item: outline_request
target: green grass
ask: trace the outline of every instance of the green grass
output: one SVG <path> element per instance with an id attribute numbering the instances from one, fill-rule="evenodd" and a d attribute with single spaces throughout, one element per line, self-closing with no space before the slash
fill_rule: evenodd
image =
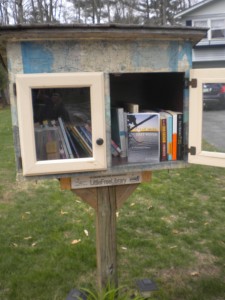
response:
<path id="1" fill-rule="evenodd" d="M 225 300 L 225 239 L 224 230 L 225 202 L 225 170 L 221 168 L 191 166 L 184 169 L 165 171 L 155 171 L 151 182 L 140 185 L 119 211 L 117 222 L 118 273 L 120 287 L 126 287 L 126 295 L 137 295 L 135 280 L 142 278 L 151 278 L 157 283 L 159 290 L 153 293 L 151 299 L 158 300 Z M 86 288 L 93 292 L 96 287 L 95 217 L 94 210 L 69 191 L 61 191 L 57 180 L 17 182 L 16 177 L 10 115 L 9 109 L 0 110 L 0 257 L 0 300 L 64 300 L 72 288 Z M 91 299 L 100 299 L 96 293 Z M 129 299 L 123 295 L 117 299 Z M 73 243 L 76 239 L 80 243 Z M 88 231 L 87 237 L 84 230 Z"/>

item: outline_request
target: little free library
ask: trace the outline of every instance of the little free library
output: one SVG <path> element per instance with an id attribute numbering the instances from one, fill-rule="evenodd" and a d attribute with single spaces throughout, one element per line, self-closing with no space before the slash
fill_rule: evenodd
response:
<path id="1" fill-rule="evenodd" d="M 205 29 L 185 27 L 158 27 L 131 25 L 27 25 L 22 26 L 1 26 L 0 31 L 0 44 L 1 62 L 8 71 L 16 159 L 18 174 L 27 177 L 78 177 L 89 174 L 91 176 L 104 176 L 145 171 L 150 170 L 181 167 L 189 160 L 194 163 L 202 149 L 192 140 L 197 133 L 190 134 L 191 93 L 197 93 L 201 87 L 199 79 L 197 84 L 197 74 L 192 75 L 192 71 L 196 72 L 201 70 L 192 70 L 192 48 L 204 37 Z"/>
<path id="2" fill-rule="evenodd" d="M 225 166 L 224 153 L 206 151 L 202 147 L 203 89 L 205 83 L 224 82 L 225 69 L 200 70 L 192 69 L 192 49 L 206 34 L 206 28 L 180 27 L 167 26 L 161 27 L 110 24 L 112 25 L 34 25 L 0 26 L 0 60 L 8 73 L 16 162 L 18 177 L 33 178 L 59 178 L 65 188 L 73 190 L 97 210 L 97 254 L 100 285 L 105 283 L 109 276 L 116 276 L 115 232 L 108 231 L 112 236 L 111 245 L 107 245 L 106 233 L 100 231 L 108 220 L 115 223 L 115 210 L 119 208 L 123 200 L 133 191 L 135 186 L 146 179 L 153 170 L 177 168 L 186 166 L 187 162 L 221 166 Z M 109 201 L 113 202 L 106 208 L 108 219 L 104 220 L 100 211 Z M 99 186 L 116 187 L 105 192 L 98 190 Z M 114 224 L 110 223 L 109 228 L 114 228 Z M 106 253 L 107 249 L 115 249 L 110 252 Z"/>

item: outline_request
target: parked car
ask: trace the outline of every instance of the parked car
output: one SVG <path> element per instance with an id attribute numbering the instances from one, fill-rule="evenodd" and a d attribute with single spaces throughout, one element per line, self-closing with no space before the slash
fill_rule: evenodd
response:
<path id="1" fill-rule="evenodd" d="M 206 83 L 204 84 L 203 85 L 203 107 L 205 110 L 211 108 L 225 108 L 225 83 Z"/>

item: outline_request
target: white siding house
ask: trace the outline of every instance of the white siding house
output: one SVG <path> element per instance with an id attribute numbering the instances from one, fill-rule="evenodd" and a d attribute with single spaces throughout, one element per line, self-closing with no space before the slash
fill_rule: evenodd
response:
<path id="1" fill-rule="evenodd" d="M 225 0 L 205 0 L 178 14 L 175 17 L 178 23 L 187 26 L 200 27 L 204 27 L 209 28 L 206 37 L 197 44 L 193 50 L 193 68 L 207 68 L 214 67 L 218 68 L 225 67 Z"/>

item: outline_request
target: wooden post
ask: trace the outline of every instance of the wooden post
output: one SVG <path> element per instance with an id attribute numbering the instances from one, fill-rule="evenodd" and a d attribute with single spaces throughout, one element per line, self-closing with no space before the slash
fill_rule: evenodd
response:
<path id="1" fill-rule="evenodd" d="M 97 278 L 98 282 L 98 286 L 101 290 L 105 288 L 108 284 L 114 287 L 118 287 L 117 268 L 116 249 L 117 245 L 116 240 L 116 189 L 115 185 L 110 187 L 101 187 L 97 188 L 97 198 L 96 221 L 96 242 L 98 274 Z"/>
<path id="2" fill-rule="evenodd" d="M 118 288 L 117 265 L 117 260 L 116 255 L 117 251 L 116 234 L 116 211 L 121 207 L 124 202 L 134 191 L 138 187 L 139 183 L 135 184 L 131 184 L 112 186 L 106 186 L 93 188 L 73 189 L 71 190 L 75 193 L 84 201 L 96 210 L 96 241 L 97 263 L 97 280 L 99 291 L 103 290 L 109 285 L 114 288 Z M 66 190 L 71 189 L 71 178 L 61 178 L 60 181 L 61 188 Z M 151 179 L 151 172 L 142 172 L 142 182 L 149 182 Z"/>
<path id="3" fill-rule="evenodd" d="M 71 190 L 75 193 L 84 201 L 94 208 L 96 212 L 96 241 L 97 263 L 97 281 L 99 290 L 101 291 L 109 285 L 114 288 L 118 288 L 117 263 L 117 259 L 116 255 L 117 251 L 116 234 L 116 212 L 122 205 L 125 200 L 132 194 L 139 184 L 127 184 L 129 185 L 111 186 Z M 68 188 L 67 183 L 64 188 Z"/>

